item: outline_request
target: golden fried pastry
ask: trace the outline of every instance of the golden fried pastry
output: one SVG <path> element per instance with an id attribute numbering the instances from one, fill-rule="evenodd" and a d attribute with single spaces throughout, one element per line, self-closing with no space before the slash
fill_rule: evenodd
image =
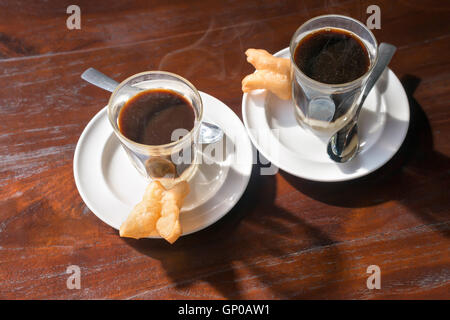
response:
<path id="1" fill-rule="evenodd" d="M 267 70 L 260 70 L 256 72 L 245 77 L 242 82 L 242 92 L 249 92 L 256 89 L 267 89 L 269 90 L 280 98 L 286 100 L 290 99 L 291 95 L 291 88 L 290 77 L 284 74 L 274 72 Z"/>
<path id="2" fill-rule="evenodd" d="M 291 96 L 291 91 L 290 68 L 291 70 L 290 60 L 285 58 L 279 58 L 275 57 L 263 49 L 248 49 L 246 52 L 248 62 L 255 66 L 256 72 L 245 77 L 242 82 L 242 92 L 248 92 L 257 89 L 267 89 L 283 100 L 288 100 Z"/>
<path id="3" fill-rule="evenodd" d="M 185 198 L 189 192 L 189 184 L 185 181 L 181 181 L 170 189 L 166 190 L 159 181 L 152 181 L 146 190 L 142 200 L 136 205 L 120 228 L 120 237 L 129 237 L 137 239 L 153 236 L 158 234 L 169 242 L 172 243 L 176 241 L 182 232 L 179 220 L 179 214 Z"/>
<path id="4" fill-rule="evenodd" d="M 182 181 L 169 190 L 165 192 L 161 200 L 162 207 L 161 210 L 161 215 L 159 219 L 156 224 L 156 227 L 161 237 L 165 238 L 168 242 L 172 243 L 176 241 L 181 234 L 181 226 L 179 220 L 179 215 L 181 207 L 185 198 L 189 192 L 189 187 L 188 182 Z"/>
<path id="5" fill-rule="evenodd" d="M 281 58 L 275 57 L 265 50 L 263 49 L 248 49 L 245 53 L 247 56 L 247 61 L 253 65 L 256 70 L 269 70 L 273 72 L 285 75 L 290 75 L 290 60 L 286 58 Z"/>
<path id="6" fill-rule="evenodd" d="M 165 191 L 164 187 L 157 181 L 153 181 L 147 188 L 144 195 L 143 200 L 136 205 L 120 228 L 120 237 L 130 237 L 136 239 L 148 237 L 154 234 L 154 230 L 156 229 L 156 223 L 160 216 L 161 208 L 161 201 L 163 194 Z"/>

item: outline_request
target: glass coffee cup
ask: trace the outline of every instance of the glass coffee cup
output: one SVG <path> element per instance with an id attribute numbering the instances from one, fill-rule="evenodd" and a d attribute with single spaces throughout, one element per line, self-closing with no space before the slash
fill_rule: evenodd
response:
<path id="1" fill-rule="evenodd" d="M 108 117 L 115 133 L 131 162 L 140 174 L 149 180 L 159 180 L 167 189 L 182 180 L 187 180 L 194 174 L 197 164 L 197 155 L 199 151 L 199 139 L 203 110 L 202 100 L 196 88 L 187 80 L 175 74 L 161 71 L 148 71 L 131 76 L 118 85 L 110 97 L 108 104 Z M 130 100 L 139 95 L 158 91 L 158 89 L 178 97 L 190 105 L 193 112 L 193 123 L 190 131 L 181 128 L 173 131 L 170 142 L 157 145 L 151 145 L 138 142 L 126 136 L 120 125 L 121 112 Z M 164 120 L 170 121 L 170 118 Z"/>
<path id="2" fill-rule="evenodd" d="M 309 20 L 299 27 L 291 39 L 290 46 L 292 89 L 292 99 L 294 103 L 295 116 L 299 124 L 319 135 L 329 135 L 340 129 L 352 119 L 361 96 L 362 89 L 377 60 L 377 42 L 371 31 L 362 23 L 352 18 L 339 15 L 322 15 Z M 338 70 L 341 74 L 336 73 L 335 79 L 333 79 L 333 63 L 343 63 L 341 59 L 339 62 L 333 54 L 337 52 L 331 50 L 348 50 L 349 55 L 354 55 L 360 50 L 367 55 L 367 67 L 359 74 L 348 75 L 349 81 L 340 82 L 340 79 L 346 79 L 345 68 Z M 352 47 L 347 42 L 338 44 L 327 52 L 322 51 L 320 57 L 317 49 L 324 43 L 327 47 L 329 42 L 320 43 L 322 36 L 322 41 L 334 41 L 329 35 L 334 32 L 343 39 L 347 39 L 360 44 L 361 48 L 357 45 Z M 348 67 L 349 72 L 357 72 L 359 65 L 350 60 Z M 312 58 L 307 58 L 310 53 Z M 299 60 L 303 65 L 299 66 Z"/>

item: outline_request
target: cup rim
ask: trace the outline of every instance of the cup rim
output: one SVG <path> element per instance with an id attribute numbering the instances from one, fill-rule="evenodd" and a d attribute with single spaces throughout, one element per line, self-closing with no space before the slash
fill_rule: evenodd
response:
<path id="1" fill-rule="evenodd" d="M 183 143 L 189 139 L 199 128 L 202 121 L 203 111 L 203 102 L 200 95 L 198 91 L 191 82 L 184 78 L 176 74 L 171 72 L 154 70 L 155 71 L 146 71 L 134 74 L 130 76 L 121 82 L 119 84 L 114 90 L 111 94 L 108 103 L 107 107 L 108 113 L 108 118 L 112 126 L 115 133 L 122 139 L 131 144 L 141 148 L 152 149 L 150 150 L 165 149 L 170 148 Z M 180 80 L 184 83 L 193 91 L 195 96 L 199 99 L 200 105 L 198 116 L 198 119 L 194 123 L 194 127 L 183 137 L 179 140 L 173 141 L 169 143 L 160 145 L 150 145 L 139 143 L 128 138 L 120 132 L 120 129 L 116 129 L 114 122 L 112 118 L 112 101 L 115 96 L 120 89 L 124 86 L 131 80 L 140 76 L 148 75 L 151 74 L 162 74 L 171 76 Z M 148 90 L 153 90 L 151 89 L 145 89 Z M 173 90 L 169 88 L 168 90 Z"/>
<path id="2" fill-rule="evenodd" d="M 320 15 L 310 19 L 305 22 L 298 27 L 294 33 L 291 39 L 289 47 L 291 64 L 292 64 L 294 69 L 299 72 L 302 76 L 316 85 L 330 87 L 328 88 L 337 89 L 352 86 L 358 83 L 363 79 L 369 75 L 372 71 L 377 62 L 378 58 L 378 43 L 375 36 L 369 28 L 360 21 L 351 17 L 343 15 L 333 14 L 328 14 L 326 15 Z M 291 51 L 297 49 L 292 47 L 295 40 L 294 37 L 301 28 L 307 24 L 319 19 L 328 18 L 332 17 L 341 18 L 353 21 L 361 26 L 367 31 L 374 41 L 376 50 L 374 60 L 367 71 L 361 76 L 356 79 L 349 82 L 342 83 L 336 84 L 329 84 L 317 81 L 311 78 L 304 73 L 296 64 L 294 60 L 294 54 L 296 53 Z M 335 27 L 338 29 L 343 29 L 339 28 Z M 355 33 L 350 31 L 348 32 Z M 358 38 L 360 38 L 357 34 Z"/>

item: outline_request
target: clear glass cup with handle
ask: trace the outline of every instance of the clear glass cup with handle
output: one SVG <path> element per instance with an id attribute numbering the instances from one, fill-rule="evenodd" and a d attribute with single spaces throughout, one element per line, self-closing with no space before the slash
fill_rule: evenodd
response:
<path id="1" fill-rule="evenodd" d="M 318 135 L 328 135 L 333 133 L 341 128 L 352 119 L 364 85 L 377 59 L 377 42 L 372 32 L 362 23 L 352 18 L 339 15 L 322 15 L 309 20 L 299 27 L 293 36 L 290 43 L 290 47 L 292 87 L 292 99 L 294 103 L 295 117 L 300 125 L 311 130 Z M 328 28 L 337 29 L 341 29 L 356 36 L 364 45 L 369 56 L 370 64 L 366 73 L 360 77 L 350 82 L 338 84 L 332 84 L 322 83 L 310 78 L 296 65 L 294 57 L 297 46 L 302 39 L 311 33 Z"/>
<path id="2" fill-rule="evenodd" d="M 159 180 L 167 189 L 181 180 L 187 180 L 194 174 L 197 164 L 197 158 L 199 151 L 200 126 L 202 121 L 203 109 L 202 101 L 198 91 L 189 81 L 175 74 L 161 71 L 149 71 L 136 74 L 128 78 L 119 84 L 110 97 L 108 104 L 108 117 L 115 133 L 131 162 L 140 174 L 149 180 Z M 162 145 L 145 145 L 129 139 L 119 130 L 118 120 L 120 112 L 127 101 L 141 91 L 151 89 L 166 89 L 171 90 L 187 99 L 193 108 L 195 118 L 192 130 L 188 132 L 184 129 L 176 130 L 172 133 L 172 142 Z"/>

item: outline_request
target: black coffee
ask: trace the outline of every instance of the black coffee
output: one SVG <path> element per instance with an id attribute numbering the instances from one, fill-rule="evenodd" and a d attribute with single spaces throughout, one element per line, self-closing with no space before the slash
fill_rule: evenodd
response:
<path id="1" fill-rule="evenodd" d="M 368 52 L 361 40 L 354 35 L 341 29 L 330 28 L 326 28 L 311 33 L 300 40 L 295 50 L 294 56 L 294 60 L 299 69 L 310 78 L 322 83 L 331 84 L 341 84 L 350 82 L 362 76 L 368 71 L 370 64 L 370 60 Z"/>
<path id="2" fill-rule="evenodd" d="M 132 140 L 139 143 L 149 145 L 162 145 L 172 142 L 171 137 L 174 130 L 182 128 L 188 131 L 192 130 L 195 119 L 195 115 L 193 107 L 189 101 L 179 94 L 171 90 L 163 89 L 150 89 L 139 93 L 126 102 L 119 114 L 118 121 L 119 129 L 123 135 Z"/>

